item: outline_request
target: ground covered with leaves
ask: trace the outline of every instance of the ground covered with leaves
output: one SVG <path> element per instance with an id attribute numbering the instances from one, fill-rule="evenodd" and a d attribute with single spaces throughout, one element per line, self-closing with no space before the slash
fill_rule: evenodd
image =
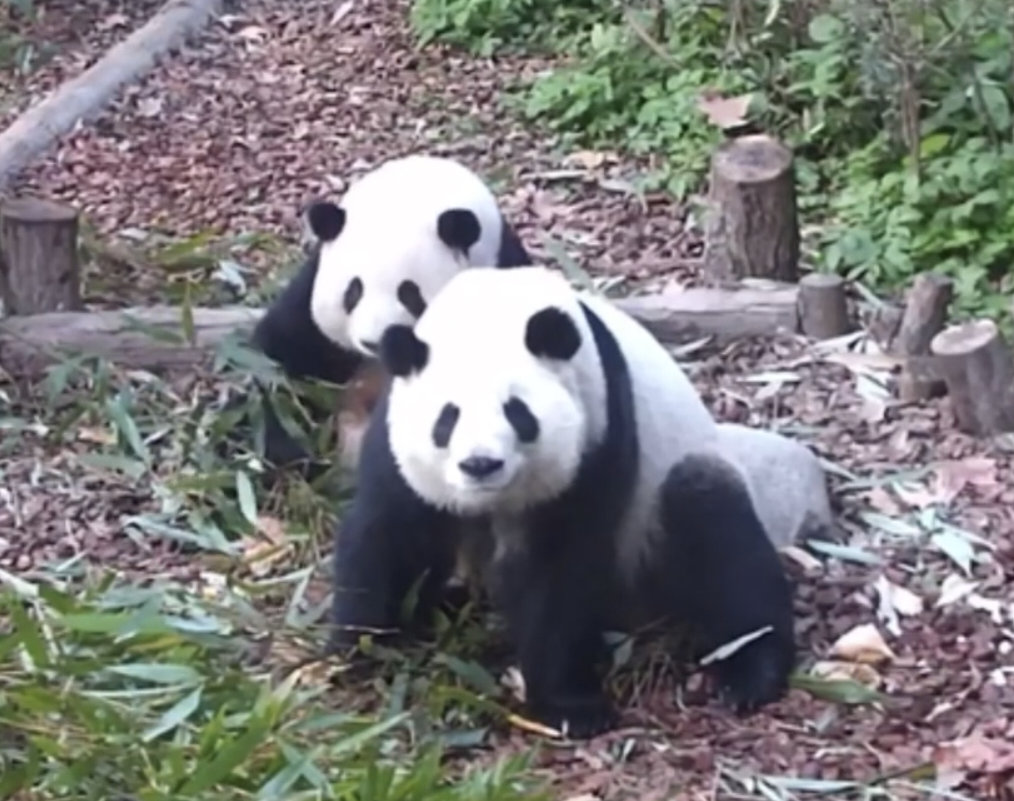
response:
<path id="1" fill-rule="evenodd" d="M 890 363 L 861 335 L 815 347 L 789 339 L 677 352 L 718 417 L 780 428 L 811 443 L 826 461 L 841 511 L 842 542 L 785 557 L 798 585 L 799 675 L 787 699 L 743 720 L 722 709 L 696 674 L 685 680 L 644 657 L 622 653 L 613 685 L 626 704 L 622 728 L 580 745 L 543 740 L 506 715 L 514 702 L 474 620 L 446 620 L 436 643 L 383 656 L 384 667 L 366 677 L 314 660 L 327 607 L 327 551 L 338 504 L 333 474 L 314 487 L 292 478 L 268 491 L 259 460 L 229 435 L 244 409 L 222 410 L 247 382 L 243 371 L 271 369 L 227 342 L 212 373 L 160 377 L 79 358 L 59 366 L 42 385 L 0 384 L 0 795 L 43 798 L 486 798 L 551 797 L 593 799 L 871 797 L 1006 798 L 1014 791 L 1014 440 L 977 440 L 955 433 L 944 401 L 902 407 L 890 398 Z M 459 157 L 489 177 L 532 252 L 550 262 L 576 263 L 612 288 L 693 279 L 700 247 L 691 220 L 667 195 L 638 191 L 637 177 L 646 164 L 605 150 L 580 150 L 505 113 L 498 101 L 509 82 L 548 67 L 545 59 L 468 57 L 440 46 L 415 47 L 401 2 L 276 4 L 253 0 L 227 16 L 27 171 L 21 187 L 72 201 L 86 212 L 87 301 L 102 307 L 165 299 L 255 301 L 298 258 L 299 206 L 312 197 L 340 192 L 350 179 L 385 158 L 423 149 Z M 4 73 L 3 122 L 139 24 L 155 5 L 53 2 L 26 35 L 55 43 L 53 59 L 24 75 Z M 332 432 L 320 432 L 314 449 L 328 452 Z"/>

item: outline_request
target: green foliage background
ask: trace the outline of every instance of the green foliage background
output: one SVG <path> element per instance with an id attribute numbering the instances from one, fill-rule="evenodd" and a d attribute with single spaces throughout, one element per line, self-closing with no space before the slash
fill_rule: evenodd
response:
<path id="1" fill-rule="evenodd" d="M 623 5 L 602 0 L 416 0 L 411 16 L 421 41 L 442 40 L 485 54 L 517 49 L 560 53 L 555 69 L 516 90 L 507 102 L 528 118 L 568 135 L 576 144 L 614 148 L 621 141 L 631 153 L 662 157 L 663 167 L 652 179 L 681 198 L 700 187 L 711 153 L 721 135 L 696 107 L 703 89 L 728 95 L 752 93 L 751 118 L 796 148 L 803 211 L 820 232 L 810 244 L 816 264 L 886 290 L 904 285 L 916 272 L 934 268 L 955 277 L 959 313 L 1006 314 L 1014 265 L 1014 125 L 1014 6 L 1006 0 L 783 0 L 718 2 L 673 0 Z"/>

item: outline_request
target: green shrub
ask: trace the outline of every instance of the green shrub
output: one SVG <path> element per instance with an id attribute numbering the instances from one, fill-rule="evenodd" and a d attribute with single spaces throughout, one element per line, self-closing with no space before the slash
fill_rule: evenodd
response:
<path id="1" fill-rule="evenodd" d="M 720 134 L 699 109 L 701 94 L 751 95 L 750 120 L 790 142 L 797 154 L 801 206 L 808 223 L 820 223 L 818 263 L 884 287 L 903 284 L 918 270 L 940 269 L 957 279 L 959 308 L 966 312 L 998 309 L 1010 286 L 1012 191 L 1014 132 L 1014 13 L 1007 0 L 899 0 L 875 4 L 862 0 L 784 0 L 767 3 L 659 0 L 643 8 L 607 6 L 600 3 L 490 0 L 416 0 L 412 16 L 423 38 L 437 38 L 489 53 L 502 46 L 553 47 L 561 57 L 555 69 L 534 79 L 508 102 L 529 119 L 564 134 L 582 146 L 622 149 L 661 163 L 659 181 L 678 197 L 698 188 Z"/>

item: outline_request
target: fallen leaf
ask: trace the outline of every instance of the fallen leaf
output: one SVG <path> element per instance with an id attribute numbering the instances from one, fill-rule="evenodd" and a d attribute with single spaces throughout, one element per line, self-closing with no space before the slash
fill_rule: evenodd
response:
<path id="1" fill-rule="evenodd" d="M 894 636 L 900 636 L 901 630 L 897 615 L 900 614 L 909 616 L 919 614 L 923 609 L 923 604 L 921 598 L 905 588 L 893 583 L 884 575 L 880 575 L 874 585 L 879 597 L 878 617 Z"/>
<path id="2" fill-rule="evenodd" d="M 998 483 L 996 475 L 996 460 L 986 457 L 971 457 L 964 459 L 938 462 L 934 467 L 935 476 L 934 493 L 941 502 L 949 504 L 969 485 L 984 487 L 996 487 Z"/>
<path id="3" fill-rule="evenodd" d="M 978 587 L 979 582 L 971 581 L 964 578 L 955 573 L 950 573 L 941 584 L 940 593 L 935 605 L 938 608 L 950 605 L 970 593 Z"/>
<path id="4" fill-rule="evenodd" d="M 613 154 L 604 151 L 584 150 L 579 150 L 566 155 L 563 159 L 563 165 L 567 167 L 579 167 L 589 170 L 593 170 L 602 166 L 613 159 Z"/>
<path id="5" fill-rule="evenodd" d="M 781 549 L 781 552 L 790 558 L 802 567 L 806 572 L 814 572 L 819 571 L 824 567 L 821 561 L 804 549 L 794 545 L 790 545 Z"/>
<path id="6" fill-rule="evenodd" d="M 748 113 L 753 94 L 746 94 L 727 98 L 715 93 L 704 92 L 698 99 L 698 107 L 706 116 L 710 123 L 724 130 L 744 125 L 748 119 Z"/>
<path id="7" fill-rule="evenodd" d="M 137 110 L 140 116 L 147 118 L 153 118 L 158 116 L 163 113 L 164 99 L 160 96 L 154 97 L 144 98 L 139 101 L 137 105 Z"/>
<path id="8" fill-rule="evenodd" d="M 1014 770 L 1014 743 L 974 733 L 966 737 L 940 744 L 933 750 L 933 760 L 940 767 L 951 770 L 964 770 L 982 773 L 1004 773 Z"/>
<path id="9" fill-rule="evenodd" d="M 818 678 L 828 681 L 853 681 L 873 689 L 878 689 L 882 681 L 882 677 L 871 665 L 837 660 L 822 660 L 815 663 L 810 670 L 810 674 Z"/>
<path id="10" fill-rule="evenodd" d="M 830 650 L 830 655 L 841 659 L 873 665 L 894 660 L 896 656 L 887 644 L 874 624 L 862 624 L 855 627 L 844 634 L 833 644 Z"/>
<path id="11" fill-rule="evenodd" d="M 909 506 L 919 509 L 923 509 L 936 503 L 940 500 L 937 495 L 924 485 L 914 482 L 899 482 L 894 485 L 894 490 L 902 501 Z"/>
<path id="12" fill-rule="evenodd" d="M 95 444 L 112 445 L 116 442 L 116 435 L 108 429 L 104 428 L 88 427 L 82 427 L 77 430 L 77 436 L 78 440 Z"/>

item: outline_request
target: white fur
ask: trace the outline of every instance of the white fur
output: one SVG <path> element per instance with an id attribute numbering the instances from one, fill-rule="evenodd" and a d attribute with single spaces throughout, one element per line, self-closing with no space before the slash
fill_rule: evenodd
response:
<path id="1" fill-rule="evenodd" d="M 423 155 L 413 155 L 388 161 L 350 185 L 340 204 L 347 214 L 344 229 L 333 242 L 323 243 L 311 301 L 311 315 L 326 337 L 344 347 L 365 352 L 361 342 L 379 342 L 384 330 L 392 324 L 414 324 L 414 319 L 397 298 L 397 286 L 406 279 L 416 282 L 428 304 L 448 280 L 467 267 L 496 264 L 504 224 L 496 199 L 481 178 L 462 164 L 449 159 Z M 477 215 L 481 230 L 479 241 L 471 248 L 467 259 L 446 246 L 437 235 L 438 214 L 453 208 L 467 208 Z M 363 283 L 363 297 L 350 315 L 345 312 L 342 299 L 349 284 L 357 276 Z"/>
<path id="2" fill-rule="evenodd" d="M 428 502 L 459 513 L 493 513 L 498 551 L 510 546 L 516 535 L 515 515 L 526 507 L 558 496 L 573 482 L 584 454 L 601 442 L 606 432 L 606 385 L 598 353 L 579 300 L 592 310 L 615 337 L 627 363 L 633 391 L 640 456 L 638 481 L 619 534 L 619 557 L 624 574 L 633 581 L 658 529 L 658 490 L 672 466 L 689 453 L 706 453 L 722 457 L 743 478 L 767 533 L 776 546 L 788 544 L 805 525 L 830 523 L 831 514 L 819 461 L 805 446 L 769 431 L 716 423 L 683 370 L 645 328 L 603 297 L 574 292 L 561 275 L 536 266 L 509 270 L 474 270 L 457 275 L 444 288 L 415 326 L 415 335 L 429 345 L 429 361 L 421 372 L 393 382 L 387 419 L 394 456 L 409 484 Z M 583 337 L 575 358 L 563 363 L 534 358 L 523 345 L 529 317 L 550 305 L 567 312 Z M 532 444 L 521 443 L 505 417 L 502 405 L 513 395 L 524 400 L 540 423 L 540 437 Z M 496 482 L 475 482 L 458 469 L 459 462 L 470 456 L 488 456 L 507 463 Z M 448 401 L 462 410 L 447 449 L 436 448 L 432 439 L 433 426 Z"/>
<path id="3" fill-rule="evenodd" d="M 393 382 L 388 419 L 393 453 L 410 485 L 429 502 L 461 512 L 493 512 L 510 517 L 527 506 L 557 496 L 573 482 L 584 453 L 603 440 L 606 424 L 606 387 L 598 352 L 578 300 L 584 301 L 613 333 L 626 357 L 632 380 L 641 453 L 639 481 L 620 533 L 620 557 L 626 572 L 632 576 L 647 551 L 656 520 L 658 490 L 670 467 L 681 454 L 714 446 L 716 425 L 682 370 L 642 326 L 600 297 L 575 293 L 559 274 L 537 267 L 506 271 L 480 270 L 465 272 L 450 281 L 416 325 L 415 334 L 430 346 L 430 363 L 418 374 Z M 534 358 L 524 346 L 525 327 L 531 315 L 552 304 L 570 314 L 583 339 L 575 358 L 563 363 Z M 540 423 L 540 437 L 530 445 L 520 443 L 501 408 L 512 394 L 524 400 Z M 494 485 L 477 486 L 456 467 L 463 458 L 478 455 L 502 459 L 507 463 L 502 479 Z M 448 449 L 436 449 L 431 436 L 434 422 L 446 402 L 454 402 L 462 411 Z"/>
<path id="4" fill-rule="evenodd" d="M 817 457 L 805 444 L 774 432 L 731 423 L 719 423 L 718 428 L 718 451 L 736 467 L 747 484 L 757 512 L 770 538 L 776 547 L 781 548 L 808 537 L 833 537 L 833 518 L 824 471 Z"/>
<path id="5" fill-rule="evenodd" d="M 430 360 L 421 372 L 393 382 L 388 417 L 392 450 L 407 480 L 420 495 L 435 505 L 461 513 L 515 512 L 558 495 L 570 485 L 584 450 L 602 439 L 605 429 L 605 389 L 597 356 L 584 318 L 577 315 L 573 293 L 560 277 L 542 270 L 518 268 L 509 271 L 474 270 L 459 274 L 444 287 L 415 326 L 415 335 L 430 346 Z M 551 304 L 570 312 L 584 340 L 575 358 L 563 363 L 534 359 L 523 345 L 529 316 Z M 525 402 L 540 424 L 540 437 L 530 445 L 520 443 L 502 408 L 513 394 Z M 506 463 L 496 482 L 475 482 L 458 469 L 459 462 L 474 455 L 503 459 Z M 461 410 L 447 449 L 436 448 L 432 440 L 433 426 L 445 404 L 451 402 Z M 516 276 L 508 281 L 490 280 L 490 276 L 509 273 Z"/>

